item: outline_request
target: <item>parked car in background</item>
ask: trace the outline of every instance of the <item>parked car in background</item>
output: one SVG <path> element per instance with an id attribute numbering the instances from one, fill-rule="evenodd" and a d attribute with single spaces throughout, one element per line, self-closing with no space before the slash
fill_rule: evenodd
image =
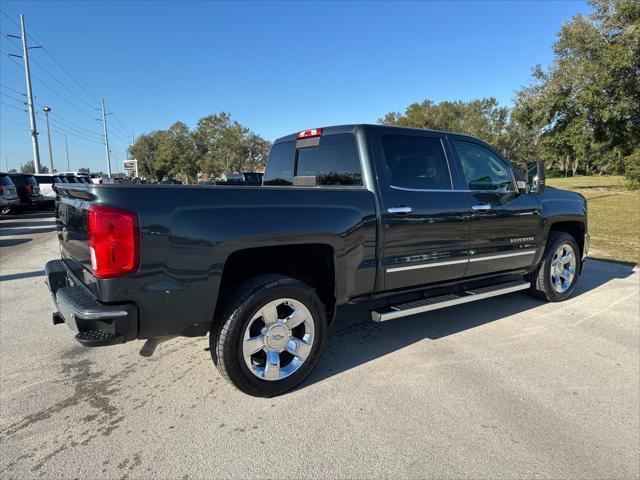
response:
<path id="1" fill-rule="evenodd" d="M 200 185 L 216 185 L 216 180 L 211 178 L 206 178 L 208 179 L 202 179 L 198 180 L 197 184 Z"/>
<path id="2" fill-rule="evenodd" d="M 0 172 L 0 213 L 4 214 L 9 212 L 13 206 L 18 204 L 20 200 L 19 199 L 16 188 L 8 174 Z"/>
<path id="3" fill-rule="evenodd" d="M 83 183 L 78 180 L 78 179 L 74 173 L 67 172 L 63 172 L 63 173 L 58 174 L 60 178 L 65 178 L 68 183 Z"/>
<path id="4" fill-rule="evenodd" d="M 102 178 L 100 184 L 120 184 L 125 183 L 123 178 L 117 177 L 113 177 L 115 178 Z"/>
<path id="5" fill-rule="evenodd" d="M 182 182 L 174 178 L 164 177 L 162 181 L 159 183 L 164 184 L 182 185 Z"/>
<path id="6" fill-rule="evenodd" d="M 227 174 L 227 180 L 220 180 L 215 183 L 218 185 L 238 185 L 257 186 L 261 186 L 262 182 L 263 174 L 258 172 L 241 172 L 239 173 L 235 172 Z"/>
<path id="7" fill-rule="evenodd" d="M 56 197 L 56 193 L 54 189 L 54 185 L 59 183 L 63 183 L 60 177 L 56 174 L 35 174 L 34 177 L 38 183 L 40 187 L 40 191 L 43 197 L 43 201 L 48 202 L 52 205 Z"/>
<path id="8" fill-rule="evenodd" d="M 34 208 L 40 206 L 43 201 L 43 197 L 40 191 L 40 187 L 33 174 L 9 174 L 9 176 L 16 187 L 17 193 L 21 202 L 17 205 L 12 207 L 13 210 L 23 210 L 27 208 Z"/>

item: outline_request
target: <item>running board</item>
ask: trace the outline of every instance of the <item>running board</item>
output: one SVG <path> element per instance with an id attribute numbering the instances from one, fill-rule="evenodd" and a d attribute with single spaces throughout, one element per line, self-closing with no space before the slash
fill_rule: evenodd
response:
<path id="1" fill-rule="evenodd" d="M 381 322 L 393 319 L 417 314 L 429 311 L 494 297 L 529 288 L 531 282 L 518 281 L 514 281 L 486 287 L 478 288 L 455 294 L 448 294 L 405 303 L 372 311 L 372 321 Z"/>

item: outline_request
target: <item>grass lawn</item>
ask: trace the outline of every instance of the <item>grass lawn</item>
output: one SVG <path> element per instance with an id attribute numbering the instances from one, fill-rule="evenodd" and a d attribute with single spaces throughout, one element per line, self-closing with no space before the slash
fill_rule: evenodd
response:
<path id="1" fill-rule="evenodd" d="M 577 191 L 584 195 L 588 200 L 589 229 L 591 237 L 590 257 L 630 262 L 638 264 L 640 260 L 640 191 L 631 191 L 625 188 L 623 176 L 590 176 L 588 177 L 548 178 L 547 184 L 554 187 Z"/>

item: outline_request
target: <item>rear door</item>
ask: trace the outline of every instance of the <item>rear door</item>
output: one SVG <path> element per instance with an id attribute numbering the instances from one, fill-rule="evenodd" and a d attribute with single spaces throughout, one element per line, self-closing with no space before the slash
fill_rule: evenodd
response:
<path id="1" fill-rule="evenodd" d="M 518 193 L 513 166 L 496 152 L 481 142 L 459 137 L 451 139 L 452 148 L 459 161 L 466 185 L 471 206 L 470 260 L 466 276 L 474 276 L 512 270 L 530 266 L 534 260 L 540 227 L 540 209 L 536 196 Z"/>
<path id="2" fill-rule="evenodd" d="M 462 278 L 468 263 L 467 251 L 469 242 L 468 199 L 464 192 L 456 188 L 456 174 L 449 162 L 450 153 L 446 141 L 440 134 L 417 131 L 395 132 L 382 129 L 372 135 L 373 149 L 379 181 L 382 204 L 383 262 L 386 290 L 398 289 Z"/>

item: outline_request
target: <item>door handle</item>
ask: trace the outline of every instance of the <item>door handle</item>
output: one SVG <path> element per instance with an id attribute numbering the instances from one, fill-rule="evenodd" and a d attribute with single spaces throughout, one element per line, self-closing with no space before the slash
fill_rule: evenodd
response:
<path id="1" fill-rule="evenodd" d="M 477 211 L 486 211 L 491 210 L 491 205 L 487 204 L 479 204 L 481 205 L 476 205 L 472 206 L 472 210 Z"/>
<path id="2" fill-rule="evenodd" d="M 400 215 L 406 215 L 412 213 L 413 209 L 411 207 L 405 206 L 400 206 L 396 207 L 388 208 L 388 213 Z"/>

